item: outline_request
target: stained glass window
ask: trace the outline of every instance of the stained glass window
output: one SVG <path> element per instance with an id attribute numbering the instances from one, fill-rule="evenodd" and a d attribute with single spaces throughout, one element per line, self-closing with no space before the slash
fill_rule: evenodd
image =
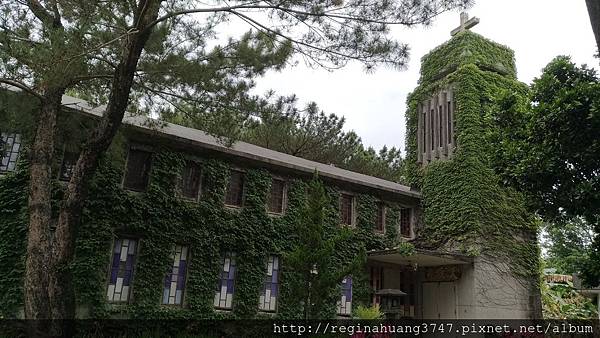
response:
<path id="1" fill-rule="evenodd" d="M 180 187 L 181 195 L 186 198 L 197 200 L 200 189 L 201 181 L 201 169 L 200 165 L 196 162 L 191 161 L 187 161 L 183 169 L 180 182 Z"/>
<path id="2" fill-rule="evenodd" d="M 345 194 L 341 194 L 340 201 L 340 208 L 341 220 L 342 224 L 347 225 L 353 225 L 353 216 L 354 218 L 353 211 L 353 196 L 351 195 Z"/>
<path id="3" fill-rule="evenodd" d="M 375 230 L 380 232 L 384 232 L 385 228 L 385 217 L 386 209 L 384 204 L 380 203 L 378 206 L 377 214 L 376 217 Z"/>
<path id="4" fill-rule="evenodd" d="M 277 213 L 281 214 L 284 210 L 285 196 L 285 181 L 278 179 L 273 179 L 272 182 L 271 189 L 268 202 L 268 212 L 273 213 Z"/>
<path id="5" fill-rule="evenodd" d="M 220 278 L 216 286 L 213 304 L 215 308 L 228 310 L 232 308 L 232 302 L 234 293 L 234 289 L 236 269 L 236 260 L 235 253 L 231 252 L 228 252 L 223 255 L 221 260 L 222 266 Z"/>
<path id="6" fill-rule="evenodd" d="M 69 181 L 71 177 L 79 156 L 77 153 L 71 152 L 65 152 L 63 156 L 63 158 L 61 166 L 59 175 L 59 179 L 65 181 Z"/>
<path id="7" fill-rule="evenodd" d="M 348 276 L 342 281 L 341 290 L 342 288 L 342 293 L 340 301 L 338 303 L 338 314 L 345 316 L 351 315 L 352 309 L 352 276 Z"/>
<path id="8" fill-rule="evenodd" d="M 113 256 L 110 271 L 109 281 L 107 293 L 107 300 L 111 302 L 125 302 L 129 301 L 131 293 L 135 261 L 137 257 L 137 240 L 122 238 L 115 241 L 113 249 Z"/>
<path id="9" fill-rule="evenodd" d="M 18 157 L 21 145 L 21 135 L 17 133 L 12 133 L 2 132 L 0 135 L 0 174 L 9 172 L 15 170 Z"/>
<path id="10" fill-rule="evenodd" d="M 172 256 L 172 264 L 165 277 L 164 283 L 162 304 L 171 305 L 181 305 L 183 302 L 183 296 L 185 288 L 187 268 L 189 260 L 189 251 L 187 246 L 175 245 Z"/>
<path id="11" fill-rule="evenodd" d="M 276 256 L 270 256 L 267 261 L 266 268 L 267 272 L 266 275 L 263 289 L 259 298 L 259 309 L 263 311 L 275 311 L 276 309 L 277 300 L 279 293 L 279 258 Z"/>
<path id="12" fill-rule="evenodd" d="M 244 175 L 242 172 L 233 170 L 230 175 L 230 178 L 226 193 L 225 200 L 225 204 L 231 206 L 242 206 L 243 200 Z"/>
<path id="13" fill-rule="evenodd" d="M 135 191 L 145 191 L 149 179 L 152 154 L 150 152 L 132 148 L 129 152 L 125 177 L 123 185 L 127 189 Z"/>
<path id="14" fill-rule="evenodd" d="M 400 209 L 400 231 L 402 236 L 407 237 L 411 237 L 411 209 L 409 208 L 404 208 Z"/>

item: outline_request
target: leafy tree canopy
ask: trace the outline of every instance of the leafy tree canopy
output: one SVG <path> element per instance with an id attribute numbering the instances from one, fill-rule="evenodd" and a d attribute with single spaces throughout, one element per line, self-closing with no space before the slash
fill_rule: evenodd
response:
<path id="1" fill-rule="evenodd" d="M 588 261 L 592 243 L 594 238 L 593 227 L 581 218 L 576 218 L 569 221 L 547 224 L 544 229 L 545 239 L 542 244 L 546 252 L 546 263 L 547 267 L 556 269 L 557 273 L 562 274 L 568 274 L 581 273 L 583 263 Z"/>
<path id="2" fill-rule="evenodd" d="M 534 80 L 531 89 L 530 102 L 518 102 L 510 97 L 505 100 L 503 110 L 497 120 L 502 135 L 498 139 L 496 169 L 502 173 L 506 181 L 527 193 L 532 206 L 545 220 L 561 224 L 575 217 L 581 217 L 593 227 L 596 235 L 587 261 L 581 264 L 585 279 L 590 284 L 596 285 L 600 280 L 600 200 L 600 108 L 600 79 L 595 70 L 575 65 L 569 57 L 559 56 L 550 62 L 543 70 L 542 75 Z M 557 239 L 568 239 L 569 233 L 577 229 L 574 223 L 556 231 Z M 571 266 L 568 259 L 564 264 Z M 557 248 L 562 246 L 559 240 Z"/>

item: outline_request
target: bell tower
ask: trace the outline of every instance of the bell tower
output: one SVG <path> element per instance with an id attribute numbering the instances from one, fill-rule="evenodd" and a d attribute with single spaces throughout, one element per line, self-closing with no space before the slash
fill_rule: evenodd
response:
<path id="1" fill-rule="evenodd" d="M 504 78 L 516 81 L 516 70 L 513 51 L 468 30 L 481 22 L 477 17 L 469 18 L 466 13 L 461 13 L 459 26 L 451 31 L 451 40 L 433 50 L 422 58 L 421 71 L 419 85 L 408 100 L 415 105 L 414 114 L 411 118 L 415 128 L 414 141 L 415 160 L 423 166 L 437 160 L 443 160 L 451 158 L 460 142 L 459 138 L 461 126 L 461 119 L 457 119 L 461 108 L 471 109 L 475 107 L 464 107 L 464 103 L 460 104 L 456 94 L 457 90 L 464 91 L 470 79 L 463 76 L 469 67 L 483 75 L 491 73 Z"/>
<path id="2" fill-rule="evenodd" d="M 512 188 L 504 186 L 494 164 L 494 154 L 500 150 L 497 144 L 498 116 L 502 111 L 502 102 L 508 95 L 518 100 L 526 100 L 528 87 L 517 80 L 514 54 L 511 49 L 470 31 L 480 21 L 462 12 L 459 26 L 451 31 L 451 39 L 422 57 L 419 84 L 408 98 L 407 125 L 407 178 L 410 184 L 422 192 L 423 213 L 422 225 L 417 231 L 417 240 L 420 246 L 433 250 L 473 257 L 473 268 L 465 273 L 465 280 L 470 280 L 464 288 L 463 318 L 540 318 L 541 306 L 539 288 L 539 250 L 536 237 L 537 225 L 534 215 L 527 211 L 523 197 Z"/>
<path id="3" fill-rule="evenodd" d="M 439 87 L 433 94 L 418 103 L 417 158 L 419 163 L 428 163 L 438 159 L 446 159 L 451 157 L 456 145 L 456 137 L 455 128 L 456 122 L 454 114 L 456 107 L 456 101 L 454 97 L 454 89 L 452 84 L 448 83 Z M 463 12 L 460 15 L 460 25 L 451 31 L 451 36 L 455 36 L 477 25 L 480 21 L 478 17 L 469 18 L 467 13 Z M 442 70 L 428 81 L 435 81 L 437 77 L 441 78 L 450 73 L 450 67 Z M 432 52 L 431 54 L 422 59 L 424 64 L 429 60 L 437 58 L 436 53 Z M 423 84 L 423 79 L 425 75 L 422 70 L 420 83 Z"/>

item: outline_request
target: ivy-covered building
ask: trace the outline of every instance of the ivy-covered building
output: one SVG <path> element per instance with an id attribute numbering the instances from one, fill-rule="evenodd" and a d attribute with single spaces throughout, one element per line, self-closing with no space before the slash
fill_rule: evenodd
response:
<path id="1" fill-rule="evenodd" d="M 516 80 L 513 51 L 465 30 L 423 58 L 420 85 L 409 98 L 407 151 L 410 187 L 240 142 L 227 146 L 202 131 L 140 117 L 128 117 L 95 176 L 77 235 L 75 259 L 71 266 L 74 277 L 79 316 L 96 318 L 117 317 L 142 318 L 299 318 L 298 304 L 290 301 L 289 279 L 294 277 L 283 257 L 292 250 L 298 237 L 293 228 L 306 197 L 305 186 L 316 170 L 326 186 L 331 203 L 327 211 L 327 227 L 349 227 L 353 236 L 336 250 L 335 259 L 342 265 L 366 253 L 364 269 L 344 279 L 331 293 L 331 306 L 322 317 L 349 316 L 358 304 L 382 303 L 390 316 L 431 319 L 472 318 L 529 318 L 539 315 L 538 258 L 534 217 L 526 212 L 519 194 L 502 186 L 492 168 L 494 111 L 501 94 L 521 95 L 528 89 Z M 0 168 L 0 292 L 9 296 L 0 299 L 0 319 L 21 315 L 27 210 L 27 144 L 31 134 L 27 129 L 26 113 L 36 110 L 19 92 L 3 91 L 2 116 L 8 117 L 1 136 L 5 147 Z M 59 201 L 85 133 L 103 111 L 78 99 L 64 96 L 56 156 L 54 194 Z M 389 296 L 399 290 L 404 296 Z"/>

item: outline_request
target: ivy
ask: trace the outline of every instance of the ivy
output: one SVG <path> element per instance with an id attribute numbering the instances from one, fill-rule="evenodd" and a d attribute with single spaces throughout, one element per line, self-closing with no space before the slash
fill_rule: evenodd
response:
<path id="1" fill-rule="evenodd" d="M 512 79 L 516 79 L 516 69 L 514 55 L 513 51 L 508 47 L 500 45 L 468 30 L 458 33 L 455 37 L 431 51 L 422 58 L 421 75 L 419 82 L 421 84 L 430 83 L 440 79 L 453 72 L 460 66 L 471 64 L 478 66 L 479 69 L 491 71 L 504 75 Z"/>
<path id="2" fill-rule="evenodd" d="M 265 262 L 269 255 L 283 256 L 292 250 L 297 238 L 295 223 L 306 200 L 306 182 L 300 179 L 288 180 L 286 212 L 280 216 L 270 216 L 265 209 L 271 182 L 271 173 L 259 168 L 245 168 L 244 208 L 229 208 L 224 206 L 224 195 L 232 166 L 225 161 L 174 151 L 157 143 L 153 156 L 151 174 L 147 190 L 139 194 L 121 188 L 126 156 L 126 139 L 121 133 L 103 158 L 92 182 L 76 237 L 75 259 L 70 266 L 73 275 L 79 316 L 97 318 L 127 317 L 132 318 L 185 319 L 203 319 L 265 318 L 274 315 L 258 312 L 258 298 L 263 286 L 266 271 Z M 27 204 L 27 162 L 22 160 L 17 171 L 0 178 L 0 217 L 4 222 L 0 230 L 0 293 L 15 295 L 0 300 L 0 316 L 13 317 L 22 305 L 22 283 L 26 242 Z M 390 248 L 397 244 L 399 205 L 387 201 L 386 234 L 377 234 L 374 229 L 379 200 L 373 195 L 357 194 L 357 225 L 346 243 L 336 249 L 334 260 L 341 264 L 369 250 Z M 135 268 L 131 304 L 111 304 L 106 301 L 107 280 L 113 240 L 118 236 L 131 236 L 139 238 L 139 255 Z M 164 277 L 171 264 L 171 250 L 175 243 L 189 245 L 190 259 L 183 307 L 161 306 Z M 213 308 L 214 289 L 219 277 L 221 254 L 226 251 L 237 252 L 238 263 L 233 311 L 218 311 Z M 202 194 L 197 203 L 179 197 L 177 185 L 180 174 L 187 158 L 197 158 L 202 164 L 203 185 Z M 288 269 L 282 260 L 277 318 L 294 318 L 298 316 L 297 306 L 289 300 L 289 283 L 295 272 Z M 326 210 L 326 233 L 332 234 L 339 225 L 339 189 L 329 185 L 326 189 L 331 201 Z M 370 288 L 366 274 L 362 271 L 353 276 L 353 291 L 356 305 L 369 303 Z M 53 209 L 57 210 L 65 185 L 55 182 Z M 334 317 L 336 304 L 335 299 L 323 316 Z M 332 290 L 332 295 L 338 294 L 340 290 Z"/>
<path id="3" fill-rule="evenodd" d="M 22 188 L 27 186 L 28 169 L 25 161 L 19 161 L 17 170 L 6 175 L 0 182 L 0 219 L 2 223 L 0 230 L 0 268 L 0 290 L 4 296 L 0 300 L 0 318 L 10 318 L 18 309 L 23 302 L 23 284 L 22 277 L 24 273 L 27 229 L 25 225 L 27 217 L 27 189 Z"/>
<path id="4" fill-rule="evenodd" d="M 539 251 L 536 239 L 538 220 L 526 210 L 523 197 L 513 189 L 505 186 L 493 168 L 495 140 L 498 132 L 495 113 L 499 111 L 500 102 L 508 96 L 521 99 L 527 96 L 527 87 L 516 80 L 513 54 L 510 49 L 492 42 L 476 34 L 467 31 L 459 34 L 445 44 L 437 48 L 423 58 L 420 85 L 408 98 L 407 145 L 406 175 L 412 184 L 422 189 L 425 227 L 419 233 L 419 245 L 426 248 L 464 253 L 470 256 L 489 255 L 501 264 L 508 263 L 515 275 L 534 280 L 539 274 Z M 455 130 L 458 145 L 451 160 L 433 162 L 424 166 L 417 164 L 417 143 L 418 104 L 450 85 L 454 88 L 457 107 L 455 113 L 456 123 Z"/>

